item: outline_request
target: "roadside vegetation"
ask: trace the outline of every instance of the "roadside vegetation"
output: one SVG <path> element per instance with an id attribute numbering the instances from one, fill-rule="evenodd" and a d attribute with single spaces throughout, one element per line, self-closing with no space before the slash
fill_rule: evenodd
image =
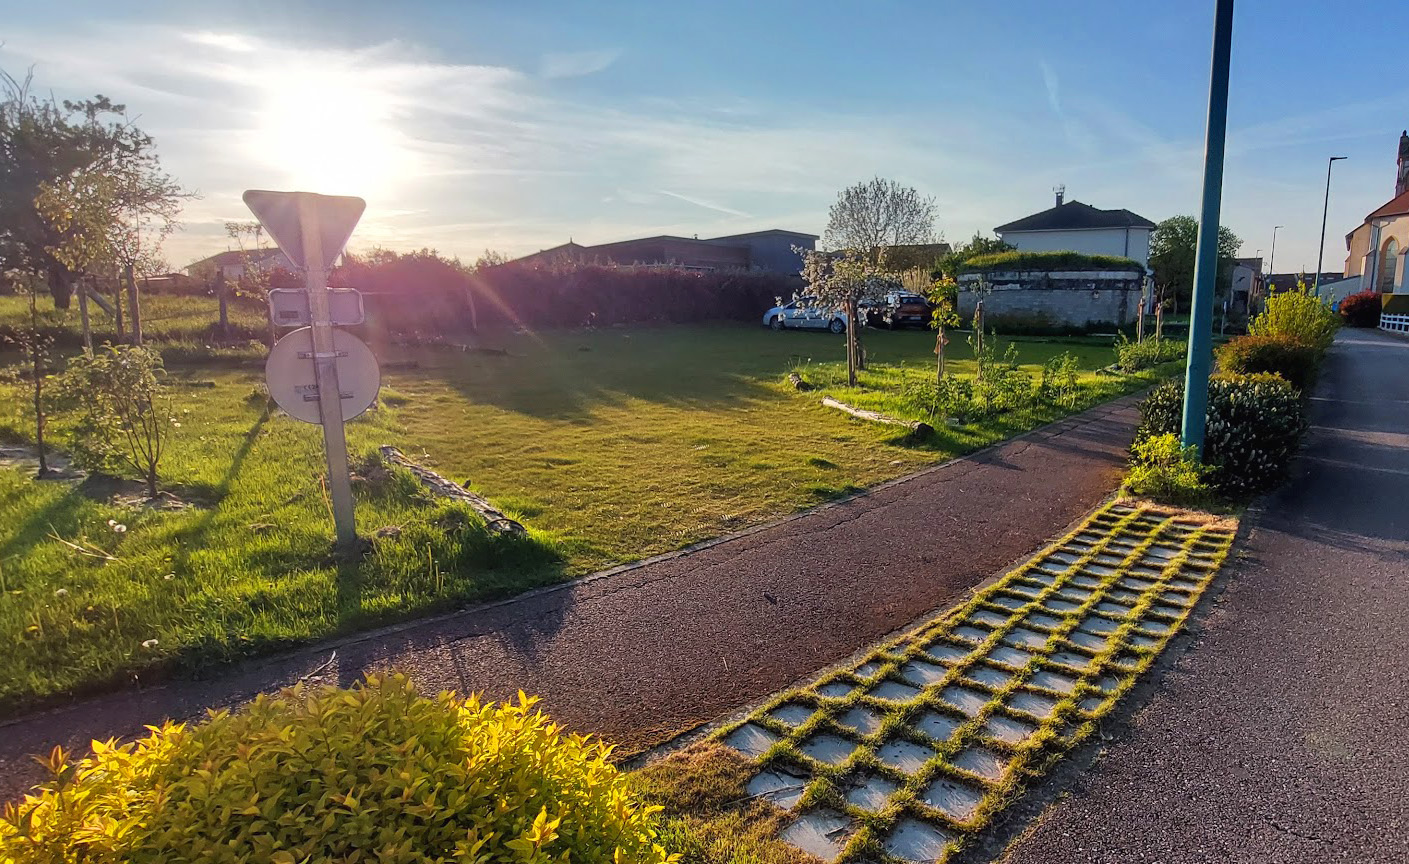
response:
<path id="1" fill-rule="evenodd" d="M 1220 347 L 1216 353 L 1219 371 L 1209 381 L 1204 448 L 1200 454 L 1178 446 L 1184 397 L 1183 381 L 1170 381 L 1158 386 L 1141 405 L 1142 419 L 1136 433 L 1127 488 L 1133 494 L 1171 503 L 1215 502 L 1237 505 L 1284 482 L 1307 427 L 1307 401 L 1342 318 L 1303 284 L 1268 298 L 1265 310 L 1250 322 L 1249 332 Z"/>
<path id="2" fill-rule="evenodd" d="M 628 778 L 607 761 L 611 748 L 599 740 L 563 734 L 522 694 L 516 703 L 481 702 L 478 697 L 422 696 L 403 676 L 372 677 L 348 689 L 295 687 L 276 696 L 263 695 L 233 714 L 221 712 L 195 724 L 166 723 L 135 742 L 95 744 L 92 756 L 74 762 L 58 747 L 43 761 L 51 776 L 34 796 L 6 805 L 0 821 L 0 859 L 15 864 L 75 864 L 98 861 L 187 861 L 321 864 L 365 860 L 394 864 L 429 861 L 613 864 L 670 864 L 673 860 L 658 841 L 656 808 L 641 801 Z"/>

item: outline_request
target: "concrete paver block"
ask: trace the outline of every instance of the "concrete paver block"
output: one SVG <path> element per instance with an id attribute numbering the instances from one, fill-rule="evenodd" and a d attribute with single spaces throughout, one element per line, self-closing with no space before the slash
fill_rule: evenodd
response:
<path id="1" fill-rule="evenodd" d="M 837 860 L 844 848 L 847 840 L 854 827 L 852 821 L 844 815 L 829 809 L 818 809 L 801 815 L 778 834 L 783 840 L 807 853 L 829 862 Z"/>
<path id="2" fill-rule="evenodd" d="M 776 734 L 753 723 L 746 723 L 725 737 L 722 741 L 727 745 L 734 748 L 744 755 L 755 758 L 762 755 L 770 749 L 779 739 Z"/>

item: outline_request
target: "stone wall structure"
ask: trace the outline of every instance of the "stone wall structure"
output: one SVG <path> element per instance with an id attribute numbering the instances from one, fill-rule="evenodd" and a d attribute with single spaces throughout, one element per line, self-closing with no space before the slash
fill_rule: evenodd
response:
<path id="1" fill-rule="evenodd" d="M 1116 327 L 1133 323 L 1139 311 L 1145 273 L 1134 269 L 1066 271 L 1044 270 L 1002 271 L 959 275 L 959 313 L 966 321 L 972 317 L 978 300 L 983 298 L 986 324 L 999 328 L 1052 329 L 1081 329 L 1104 325 Z"/>

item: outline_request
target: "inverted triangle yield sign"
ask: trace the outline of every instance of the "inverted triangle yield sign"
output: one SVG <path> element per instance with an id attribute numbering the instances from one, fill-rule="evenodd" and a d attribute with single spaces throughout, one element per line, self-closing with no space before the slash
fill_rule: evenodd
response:
<path id="1" fill-rule="evenodd" d="M 277 245 L 297 267 L 310 268 L 304 246 L 302 219 L 305 214 L 316 221 L 315 229 L 321 239 L 321 261 L 312 262 L 312 266 L 328 269 L 341 253 L 365 209 L 365 201 L 359 197 L 322 195 L 314 193 L 249 190 L 243 194 L 243 200 Z"/>

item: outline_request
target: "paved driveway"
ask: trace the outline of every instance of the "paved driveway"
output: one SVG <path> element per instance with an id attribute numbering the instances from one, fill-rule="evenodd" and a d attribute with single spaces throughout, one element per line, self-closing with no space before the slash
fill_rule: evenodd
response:
<path id="1" fill-rule="evenodd" d="M 1336 341 L 1313 405 L 1313 428 L 1292 483 L 1272 499 L 1248 539 L 1249 561 L 1235 571 L 1198 639 L 1148 703 L 1064 800 L 1048 810 L 1036 829 L 1010 849 L 1011 864 L 1098 862 L 1409 862 L 1409 530 L 1409 341 L 1371 331 L 1345 330 Z"/>

